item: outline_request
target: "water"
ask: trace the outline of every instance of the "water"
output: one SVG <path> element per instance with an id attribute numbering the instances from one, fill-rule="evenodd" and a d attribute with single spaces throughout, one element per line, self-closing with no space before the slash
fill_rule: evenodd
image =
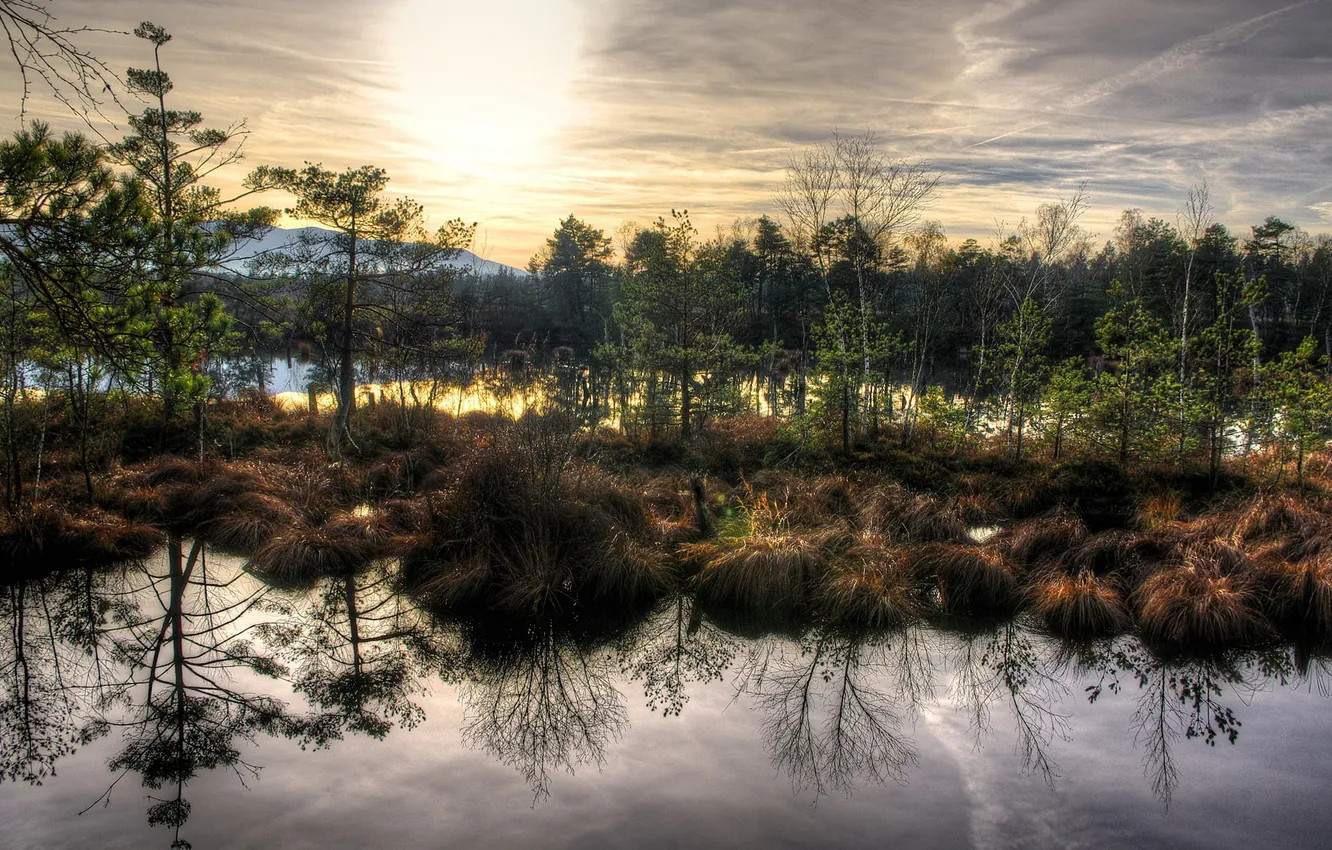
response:
<path id="1" fill-rule="evenodd" d="M 1332 819 L 1324 803 L 1332 784 L 1327 663 L 1281 648 L 1208 662 L 1161 663 L 1128 637 L 1074 661 L 1061 645 L 1012 623 L 971 635 L 928 630 L 873 636 L 806 630 L 799 635 L 741 638 L 694 611 L 689 598 L 671 600 L 629 630 L 531 626 L 511 629 L 441 622 L 395 594 L 382 570 L 301 590 L 273 589 L 240 572 L 237 560 L 202 552 L 173 573 L 164 557 L 143 570 L 72 573 L 7 589 L 3 603 L 5 692 L 0 714 L 0 812 L 3 848 L 169 846 L 174 825 L 149 826 L 149 810 L 179 819 L 176 778 L 189 809 L 178 835 L 196 847 L 878 847 L 1303 847 L 1325 846 Z M 55 768 L 36 785 L 12 774 Z M 182 727 L 189 745 L 182 760 L 171 744 Z M 160 714 L 144 710 L 150 679 Z M 189 712 L 173 715 L 182 693 Z M 87 726 L 93 740 L 72 741 Z"/>

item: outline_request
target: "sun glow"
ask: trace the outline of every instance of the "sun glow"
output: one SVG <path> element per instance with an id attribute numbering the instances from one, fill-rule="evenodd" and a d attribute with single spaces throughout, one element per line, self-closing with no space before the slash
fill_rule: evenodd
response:
<path id="1" fill-rule="evenodd" d="M 390 97 L 398 115 L 425 158 L 471 173 L 499 172 L 530 161 L 542 152 L 571 117 L 572 103 L 568 92 L 578 53 L 578 12 L 572 0 L 490 0 L 484 3 L 430 0 L 404 0 L 393 19 L 390 58 L 398 67 L 398 88 Z"/>

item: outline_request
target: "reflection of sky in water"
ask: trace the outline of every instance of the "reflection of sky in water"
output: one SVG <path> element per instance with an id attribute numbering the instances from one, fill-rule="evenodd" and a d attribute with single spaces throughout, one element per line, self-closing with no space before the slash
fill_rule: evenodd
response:
<path id="1" fill-rule="evenodd" d="M 1332 784 L 1328 700 L 1306 681 L 1298 687 L 1222 685 L 1222 700 L 1244 724 L 1235 746 L 1220 737 L 1215 747 L 1179 736 L 1171 745 L 1179 778 L 1169 809 L 1153 795 L 1133 717 L 1144 694 L 1131 674 L 1121 672 L 1119 693 L 1105 692 L 1090 706 L 1085 690 L 1100 674 L 1061 674 L 1035 694 L 1055 779 L 1023 768 L 1021 738 L 1006 688 L 989 692 L 987 732 L 978 739 L 959 671 L 959 639 L 934 634 L 920 660 L 935 671 L 932 690 L 912 722 L 894 644 L 880 655 L 837 638 L 758 643 L 727 637 L 705 620 L 696 638 L 727 641 L 735 652 L 725 673 L 703 684 L 690 680 L 679 717 L 649 710 L 642 680 L 629 680 L 634 654 L 603 646 L 571 660 L 567 671 L 590 670 L 618 689 L 627 721 L 619 736 L 607 735 L 601 768 L 586 758 L 570 774 L 559 761 L 549 768 L 549 797 L 534 801 L 533 787 L 515 767 L 500 762 L 484 746 L 464 747 L 462 730 L 476 720 L 477 694 L 432 676 L 416 699 L 427 719 L 414 729 L 393 729 L 382 742 L 351 733 L 325 750 L 303 752 L 294 741 L 260 737 L 256 746 L 237 740 L 243 758 L 264 768 L 247 790 L 227 768 L 201 772 L 185 789 L 194 809 L 182 834 L 197 847 L 696 847 L 1090 847 L 1319 847 L 1332 824 L 1323 799 Z M 131 773 L 114 788 L 109 805 L 78 816 L 116 778 L 105 766 L 123 742 L 116 731 L 62 760 L 44 786 L 0 785 L 3 847 L 136 847 L 169 845 L 170 831 L 148 828 L 144 814 L 146 790 Z M 906 768 L 902 782 L 835 781 L 837 746 L 823 720 L 848 681 L 878 710 L 919 762 Z M 773 717 L 796 702 L 773 695 L 795 681 L 810 681 L 811 710 L 812 763 L 827 782 L 823 796 L 813 793 L 808 775 L 795 787 L 790 772 L 799 759 L 775 746 Z M 243 672 L 235 686 L 296 702 L 287 684 Z"/>

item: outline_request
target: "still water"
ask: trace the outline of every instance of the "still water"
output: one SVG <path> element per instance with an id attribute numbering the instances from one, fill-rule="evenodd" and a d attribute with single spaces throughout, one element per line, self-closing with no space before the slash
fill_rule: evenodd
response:
<path id="1" fill-rule="evenodd" d="M 169 847 L 176 839 L 196 847 L 882 847 L 1325 847 L 1332 841 L 1332 736 L 1329 662 L 1285 646 L 1212 660 L 1161 661 L 1131 638 L 1076 651 L 1014 622 L 955 632 L 921 628 L 884 634 L 843 634 L 812 627 L 780 635 L 728 628 L 695 610 L 689 597 L 669 600 L 638 621 L 595 630 L 577 622 L 494 626 L 442 621 L 393 592 L 389 567 L 302 588 L 268 588 L 241 570 L 241 562 L 185 543 L 179 561 L 165 556 L 142 568 L 66 572 L 3 589 L 4 691 L 0 714 L 0 847 Z"/>

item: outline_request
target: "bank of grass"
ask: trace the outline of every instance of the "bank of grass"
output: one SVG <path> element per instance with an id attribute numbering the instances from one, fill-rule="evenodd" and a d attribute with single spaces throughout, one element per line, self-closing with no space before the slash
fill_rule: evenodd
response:
<path id="1" fill-rule="evenodd" d="M 1148 641 L 1173 649 L 1203 650 L 1285 636 L 1312 641 L 1332 640 L 1332 533 L 1325 482 L 1314 476 L 1300 489 L 1266 488 L 1230 470 L 1215 493 L 1199 477 L 1083 459 L 1056 464 L 974 452 L 943 454 L 878 440 L 847 456 L 818 444 L 796 453 L 789 434 L 759 417 L 712 421 L 694 443 L 601 429 L 595 436 L 562 414 L 511 419 L 475 413 L 456 422 L 443 413 L 413 432 L 391 405 L 359 413 L 357 445 L 340 464 L 329 464 L 322 451 L 324 420 L 238 404 L 211 417 L 214 437 L 201 463 L 191 442 L 182 453 L 140 458 L 151 435 L 134 436 L 134 452 L 97 475 L 94 505 L 80 504 L 80 485 L 67 458 L 51 457 L 40 498 L 0 519 L 0 554 L 12 575 L 65 562 L 108 562 L 146 557 L 168 534 L 201 537 L 214 547 L 249 557 L 250 568 L 274 581 L 297 584 L 383 560 L 395 562 L 403 588 L 436 610 L 474 615 L 541 616 L 641 609 L 667 593 L 694 593 L 709 612 L 772 620 L 812 619 L 845 626 L 888 628 L 919 618 L 1025 616 L 1056 634 L 1085 639 L 1137 628 Z M 977 526 L 998 526 L 999 533 L 981 543 Z"/>

